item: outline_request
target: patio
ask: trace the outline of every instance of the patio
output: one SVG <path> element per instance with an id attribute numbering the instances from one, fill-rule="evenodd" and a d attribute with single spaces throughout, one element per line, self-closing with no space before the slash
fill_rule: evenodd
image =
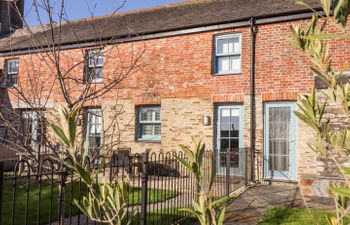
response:
<path id="1" fill-rule="evenodd" d="M 225 225 L 249 225 L 256 224 L 264 213 L 270 208 L 275 207 L 288 207 L 305 208 L 304 202 L 299 192 L 297 185 L 284 183 L 283 184 L 275 183 L 271 185 L 260 184 L 249 187 L 246 191 L 230 203 L 226 210 L 226 214 Z M 328 210 L 332 210 L 334 206 L 333 200 L 328 198 L 305 198 L 307 205 L 310 209 Z"/>

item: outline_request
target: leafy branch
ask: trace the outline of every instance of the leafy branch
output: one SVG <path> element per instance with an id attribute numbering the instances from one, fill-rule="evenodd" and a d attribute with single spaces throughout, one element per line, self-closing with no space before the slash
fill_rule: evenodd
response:
<path id="1" fill-rule="evenodd" d="M 86 184 L 88 192 L 87 195 L 82 197 L 82 202 L 80 203 L 74 198 L 74 202 L 81 211 L 90 219 L 100 223 L 114 225 L 130 224 L 131 220 L 127 221 L 127 204 L 129 193 L 129 179 L 117 180 L 111 183 L 105 182 L 96 182 L 99 173 L 99 169 L 90 170 L 90 166 L 87 159 L 88 151 L 88 144 L 86 141 L 83 145 L 78 142 L 76 133 L 77 131 L 77 116 L 80 109 L 76 107 L 70 110 L 62 107 L 59 109 L 60 113 L 60 125 L 51 124 L 52 129 L 58 139 L 64 146 L 71 160 L 63 161 L 59 159 L 63 164 L 74 171 L 82 180 Z"/>
<path id="2" fill-rule="evenodd" d="M 192 199 L 192 208 L 186 208 L 181 210 L 188 212 L 198 219 L 201 225 L 222 225 L 224 220 L 225 212 L 225 204 L 228 200 L 229 196 L 226 196 L 216 199 L 214 195 L 213 189 L 213 185 L 215 180 L 216 175 L 215 160 L 211 158 L 210 159 L 209 183 L 206 189 L 204 182 L 204 177 L 205 169 L 203 165 L 203 161 L 205 152 L 205 144 L 202 144 L 202 142 L 192 138 L 193 148 L 183 145 L 179 145 L 184 153 L 184 157 L 175 156 L 177 160 L 183 164 L 193 175 L 195 178 L 197 186 L 197 191 L 194 199 Z"/>
<path id="3" fill-rule="evenodd" d="M 332 160 L 339 170 L 339 174 L 344 180 L 343 184 L 339 183 L 331 188 L 336 206 L 336 216 L 327 218 L 330 225 L 344 225 L 344 218 L 350 218 L 350 206 L 349 202 L 350 196 L 350 184 L 349 180 L 350 172 L 350 167 L 344 165 L 340 158 L 343 160 L 349 159 L 350 149 L 350 132 L 346 126 L 335 128 L 331 120 L 325 116 L 326 112 L 330 110 L 330 103 L 340 106 L 346 115 L 350 109 L 350 87 L 348 83 L 344 84 L 340 79 L 348 68 L 348 65 L 344 65 L 342 69 L 338 72 L 333 69 L 332 58 L 330 51 L 330 40 L 337 39 L 349 39 L 350 35 L 345 32 L 349 14 L 350 14 L 350 0 L 340 0 L 336 1 L 328 0 L 316 0 L 322 7 L 323 13 L 316 11 L 303 0 L 298 0 L 297 3 L 305 6 L 315 12 L 306 28 L 301 25 L 295 25 L 291 26 L 292 40 L 289 42 L 308 56 L 312 64 L 311 71 L 325 82 L 329 88 L 322 92 L 320 97 L 314 92 L 310 95 L 300 95 L 298 101 L 299 111 L 295 112 L 296 116 L 314 131 L 315 142 L 307 145 L 316 153 L 324 158 Z M 339 33 L 333 34 L 326 33 L 326 28 L 330 21 L 334 21 L 340 29 Z"/>

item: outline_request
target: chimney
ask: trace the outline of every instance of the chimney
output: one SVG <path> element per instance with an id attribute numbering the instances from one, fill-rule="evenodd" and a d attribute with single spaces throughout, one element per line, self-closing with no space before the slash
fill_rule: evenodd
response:
<path id="1" fill-rule="evenodd" d="M 4 35 L 15 29 L 22 28 L 23 26 L 22 20 L 21 17 L 23 15 L 24 7 L 24 0 L 0 0 L 0 35 Z"/>

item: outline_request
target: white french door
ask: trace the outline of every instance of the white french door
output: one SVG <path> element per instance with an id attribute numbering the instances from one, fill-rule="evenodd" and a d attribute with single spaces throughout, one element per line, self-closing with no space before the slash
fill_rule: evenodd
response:
<path id="1" fill-rule="evenodd" d="M 218 151 L 217 164 L 219 168 L 218 172 L 227 170 L 221 168 L 226 168 L 227 164 L 227 159 L 225 153 L 230 153 L 229 164 L 230 170 L 230 174 L 235 175 L 241 175 L 242 171 L 243 159 L 242 155 L 238 148 L 243 148 L 243 110 L 242 106 L 232 105 L 223 105 L 217 107 L 217 113 L 216 111 L 217 119 L 216 146 Z"/>
<path id="2" fill-rule="evenodd" d="M 295 146 L 296 130 L 296 117 L 293 112 L 297 105 L 293 102 L 275 102 L 265 104 L 265 122 L 264 137 L 264 174 L 266 178 L 288 180 L 295 180 L 296 172 L 296 150 Z"/>

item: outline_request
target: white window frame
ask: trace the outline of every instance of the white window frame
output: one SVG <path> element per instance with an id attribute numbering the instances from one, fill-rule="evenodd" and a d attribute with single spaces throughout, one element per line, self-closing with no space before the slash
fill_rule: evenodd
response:
<path id="1" fill-rule="evenodd" d="M 5 61 L 6 63 L 6 70 L 5 85 L 8 87 L 16 87 L 17 85 L 18 80 L 19 64 L 19 59 L 9 59 Z M 17 66 L 16 67 L 16 71 L 10 71 L 10 64 L 16 62 Z M 13 77 L 11 76 L 16 76 L 16 82 L 10 85 L 9 80 L 10 82 L 10 77 Z"/>
<path id="2" fill-rule="evenodd" d="M 87 64 L 86 79 L 90 79 L 90 70 L 97 69 L 97 68 L 102 70 L 101 71 L 102 77 L 95 78 L 90 82 L 95 83 L 101 83 L 103 79 L 103 68 L 105 59 L 104 54 L 104 50 L 102 49 L 89 49 L 91 50 L 87 50 Z M 103 63 L 98 64 L 98 63 L 101 58 L 102 62 Z M 97 55 L 97 59 L 95 58 Z"/>
<path id="3" fill-rule="evenodd" d="M 240 33 L 235 33 L 233 34 L 229 34 L 219 35 L 215 36 L 215 40 L 214 59 L 214 75 L 219 75 L 236 74 L 240 74 L 242 70 L 242 34 Z M 239 42 L 239 52 L 235 53 L 218 53 L 218 41 L 220 40 L 233 38 L 237 38 L 238 36 Z M 237 70 L 230 70 L 221 72 L 219 71 L 218 62 L 219 58 L 223 58 L 221 57 L 239 57 L 240 63 L 239 69 Z"/>
<path id="4" fill-rule="evenodd" d="M 160 141 L 161 139 L 161 130 L 159 135 L 157 135 L 155 133 L 155 125 L 160 125 L 161 127 L 161 107 L 159 106 L 140 106 L 138 110 L 138 121 L 137 127 L 138 129 L 137 140 L 144 141 Z M 156 120 L 156 113 L 157 112 L 153 111 L 152 116 L 152 120 L 141 120 L 141 114 L 144 110 L 148 110 L 151 109 L 155 109 L 159 110 L 159 115 L 160 113 L 159 120 Z M 145 124 L 148 124 L 153 125 L 152 134 L 153 135 L 142 135 L 142 131 L 141 126 Z"/>
<path id="5" fill-rule="evenodd" d="M 84 116 L 85 122 L 84 121 L 85 131 L 85 136 L 84 134 L 85 140 L 89 140 L 89 138 L 92 133 L 90 133 L 90 118 L 94 113 L 95 115 L 100 114 L 101 116 L 101 122 L 100 126 L 101 132 L 100 136 L 101 140 L 101 144 L 100 148 L 102 148 L 103 144 L 104 133 L 103 130 L 103 112 L 101 108 L 87 108 L 85 112 L 85 118 Z M 89 149 L 91 149 L 92 148 L 89 142 Z M 96 127 L 96 125 L 98 124 L 94 123 Z M 100 150 L 99 148 L 98 150 Z"/>

